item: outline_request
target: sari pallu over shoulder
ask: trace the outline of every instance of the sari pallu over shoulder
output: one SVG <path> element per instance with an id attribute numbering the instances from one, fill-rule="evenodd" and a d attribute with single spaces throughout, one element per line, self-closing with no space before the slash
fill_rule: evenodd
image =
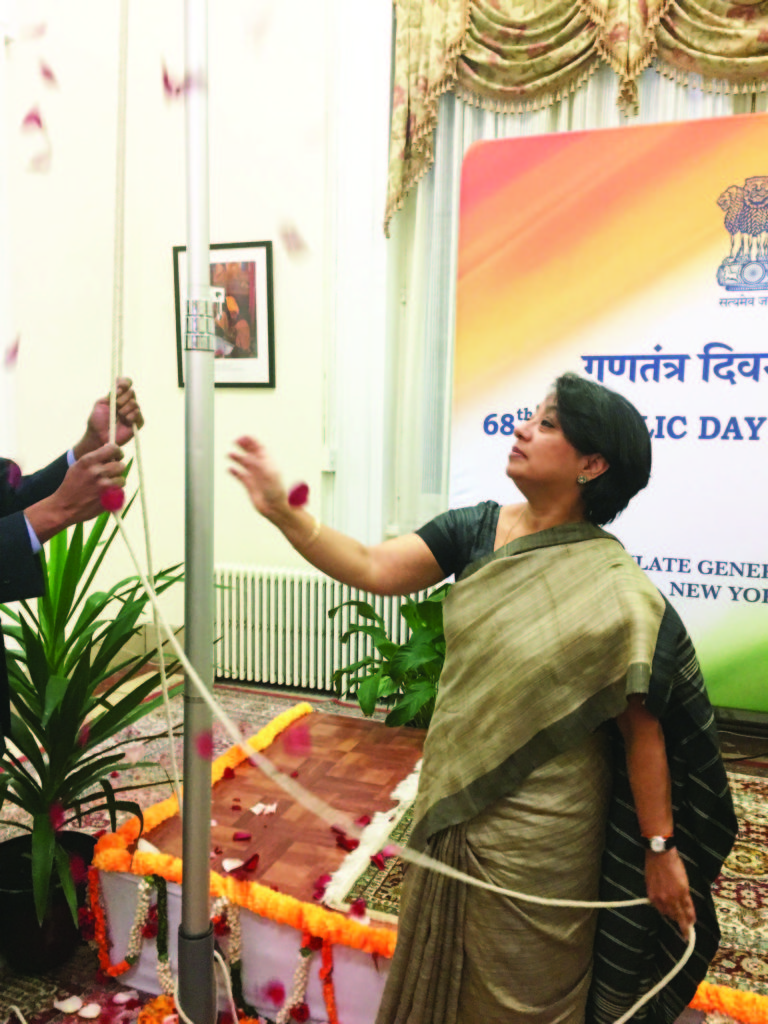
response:
<path id="1" fill-rule="evenodd" d="M 426 742 L 411 843 L 419 849 L 440 830 L 471 819 L 502 797 L 513 794 L 533 769 L 584 741 L 596 728 L 625 709 L 627 693 L 646 693 L 665 600 L 615 538 L 592 524 L 580 523 L 559 527 L 519 539 L 470 567 L 445 600 L 444 617 L 447 653 L 435 710 Z"/>
<path id="2" fill-rule="evenodd" d="M 685 969 L 632 1017 L 639 1024 L 672 1024 L 690 1002 L 717 949 L 720 934 L 710 889 L 736 839 L 737 824 L 712 710 L 691 641 L 676 611 L 666 602 L 655 651 L 646 706 L 662 722 L 670 770 L 676 842 L 686 868 L 697 918 L 695 950 Z M 647 905 L 615 910 L 603 909 L 599 913 L 594 952 L 593 976 L 586 1016 L 587 1024 L 610 1024 L 626 1011 L 639 997 L 663 977 L 682 956 L 686 943 L 676 925 Z M 600 899 L 606 901 L 645 896 L 644 866 L 646 853 L 641 843 L 621 737 L 614 726 L 614 777 L 602 866 Z"/>

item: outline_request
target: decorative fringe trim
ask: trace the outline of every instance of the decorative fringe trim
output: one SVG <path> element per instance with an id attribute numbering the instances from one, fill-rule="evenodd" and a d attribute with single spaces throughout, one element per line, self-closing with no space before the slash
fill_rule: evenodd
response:
<path id="1" fill-rule="evenodd" d="M 515 101 L 506 101 L 485 96 L 459 83 L 454 90 L 455 97 L 468 105 L 506 115 L 528 113 L 547 108 L 568 97 L 589 80 L 599 66 L 598 55 L 595 51 L 594 56 L 588 67 L 578 72 L 569 80 L 560 85 L 555 92 L 543 90 L 535 95 Z"/>
<path id="2" fill-rule="evenodd" d="M 719 1012 L 746 1024 L 768 1024 L 768 996 L 729 988 L 723 986 L 702 982 L 690 1004 L 691 1008 L 707 1012 Z"/>
<path id="3" fill-rule="evenodd" d="M 471 20 L 470 0 L 463 0 L 463 26 L 458 38 L 446 48 L 442 73 L 429 88 L 425 97 L 425 113 L 415 127 L 411 141 L 411 152 L 405 159 L 404 164 L 416 163 L 419 157 L 418 166 L 412 167 L 406 172 L 394 195 L 388 197 L 385 208 L 384 233 L 386 238 L 390 237 L 389 226 L 393 217 L 403 206 L 406 197 L 430 169 L 434 161 L 434 134 L 437 123 L 439 98 L 443 93 L 452 89 L 457 81 L 457 62 L 465 51 Z"/>
<path id="4" fill-rule="evenodd" d="M 744 94 L 756 94 L 768 90 L 768 84 L 766 79 L 749 81 L 744 83 L 732 82 L 727 79 L 711 77 L 702 72 L 692 72 L 686 71 L 657 56 L 656 61 L 656 70 L 664 77 L 685 87 L 697 88 L 699 83 L 691 83 L 691 76 L 696 74 L 701 80 L 701 88 L 708 93 L 729 95 Z"/>
<path id="5" fill-rule="evenodd" d="M 256 882 L 242 881 L 211 871 L 211 894 L 214 898 L 223 897 L 255 914 L 312 934 L 329 941 L 391 958 L 396 940 L 396 931 L 387 928 L 365 925 L 324 908 L 275 891 Z M 95 870 L 134 874 L 140 876 L 157 875 L 171 882 L 182 883 L 183 861 L 170 855 L 136 851 L 133 855 L 127 848 L 139 838 L 139 820 L 133 817 L 115 832 L 103 835 L 96 845 L 92 865 Z M 245 743 L 257 751 L 267 748 L 280 733 L 296 720 L 313 711 L 312 706 L 304 702 L 283 712 Z M 149 831 L 178 812 L 175 797 L 149 808 L 144 814 L 145 827 Z M 212 777 L 216 782 L 222 777 L 226 768 L 234 767 L 248 757 L 239 747 L 233 747 L 215 761 L 212 767 Z"/>

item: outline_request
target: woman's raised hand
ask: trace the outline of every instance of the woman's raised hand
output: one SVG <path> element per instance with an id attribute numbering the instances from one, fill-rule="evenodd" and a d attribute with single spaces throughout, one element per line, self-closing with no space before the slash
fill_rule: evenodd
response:
<path id="1" fill-rule="evenodd" d="M 268 519 L 272 519 L 288 508 L 287 494 L 278 471 L 262 445 L 252 437 L 244 436 L 235 441 L 239 450 L 232 451 L 228 456 L 234 465 L 230 465 L 229 472 L 242 483 L 257 511 Z"/>

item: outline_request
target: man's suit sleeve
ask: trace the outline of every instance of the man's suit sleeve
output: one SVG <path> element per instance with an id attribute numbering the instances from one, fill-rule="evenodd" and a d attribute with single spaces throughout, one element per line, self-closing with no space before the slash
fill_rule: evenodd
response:
<path id="1" fill-rule="evenodd" d="M 23 509 L 53 493 L 63 480 L 68 468 L 67 456 L 63 455 L 48 466 L 34 474 L 20 479 L 16 487 L 9 480 L 9 470 L 12 464 L 0 458 L 0 603 L 37 596 L 43 593 L 44 584 L 40 560 L 37 554 L 33 553 Z"/>
<path id="2" fill-rule="evenodd" d="M 33 553 L 23 509 L 53 493 L 63 480 L 69 466 L 67 456 L 63 455 L 48 466 L 34 474 L 16 481 L 10 476 L 11 462 L 0 458 L 0 602 L 7 602 L 41 595 L 44 591 L 44 579 L 39 554 Z M 4 736 L 9 734 L 11 719 L 3 637 L 0 631 L 0 754 L 5 747 Z"/>

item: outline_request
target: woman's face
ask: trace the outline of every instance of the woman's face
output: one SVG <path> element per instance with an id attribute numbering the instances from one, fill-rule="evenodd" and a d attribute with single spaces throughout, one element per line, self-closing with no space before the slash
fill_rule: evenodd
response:
<path id="1" fill-rule="evenodd" d="M 555 394 L 550 394 L 538 407 L 530 420 L 519 422 L 514 431 L 515 443 L 509 455 L 506 473 L 515 483 L 524 484 L 529 483 L 544 488 L 556 494 L 566 489 L 571 492 L 578 489 L 577 476 L 586 470 L 590 459 L 576 450 L 563 433 L 558 420 Z"/>

